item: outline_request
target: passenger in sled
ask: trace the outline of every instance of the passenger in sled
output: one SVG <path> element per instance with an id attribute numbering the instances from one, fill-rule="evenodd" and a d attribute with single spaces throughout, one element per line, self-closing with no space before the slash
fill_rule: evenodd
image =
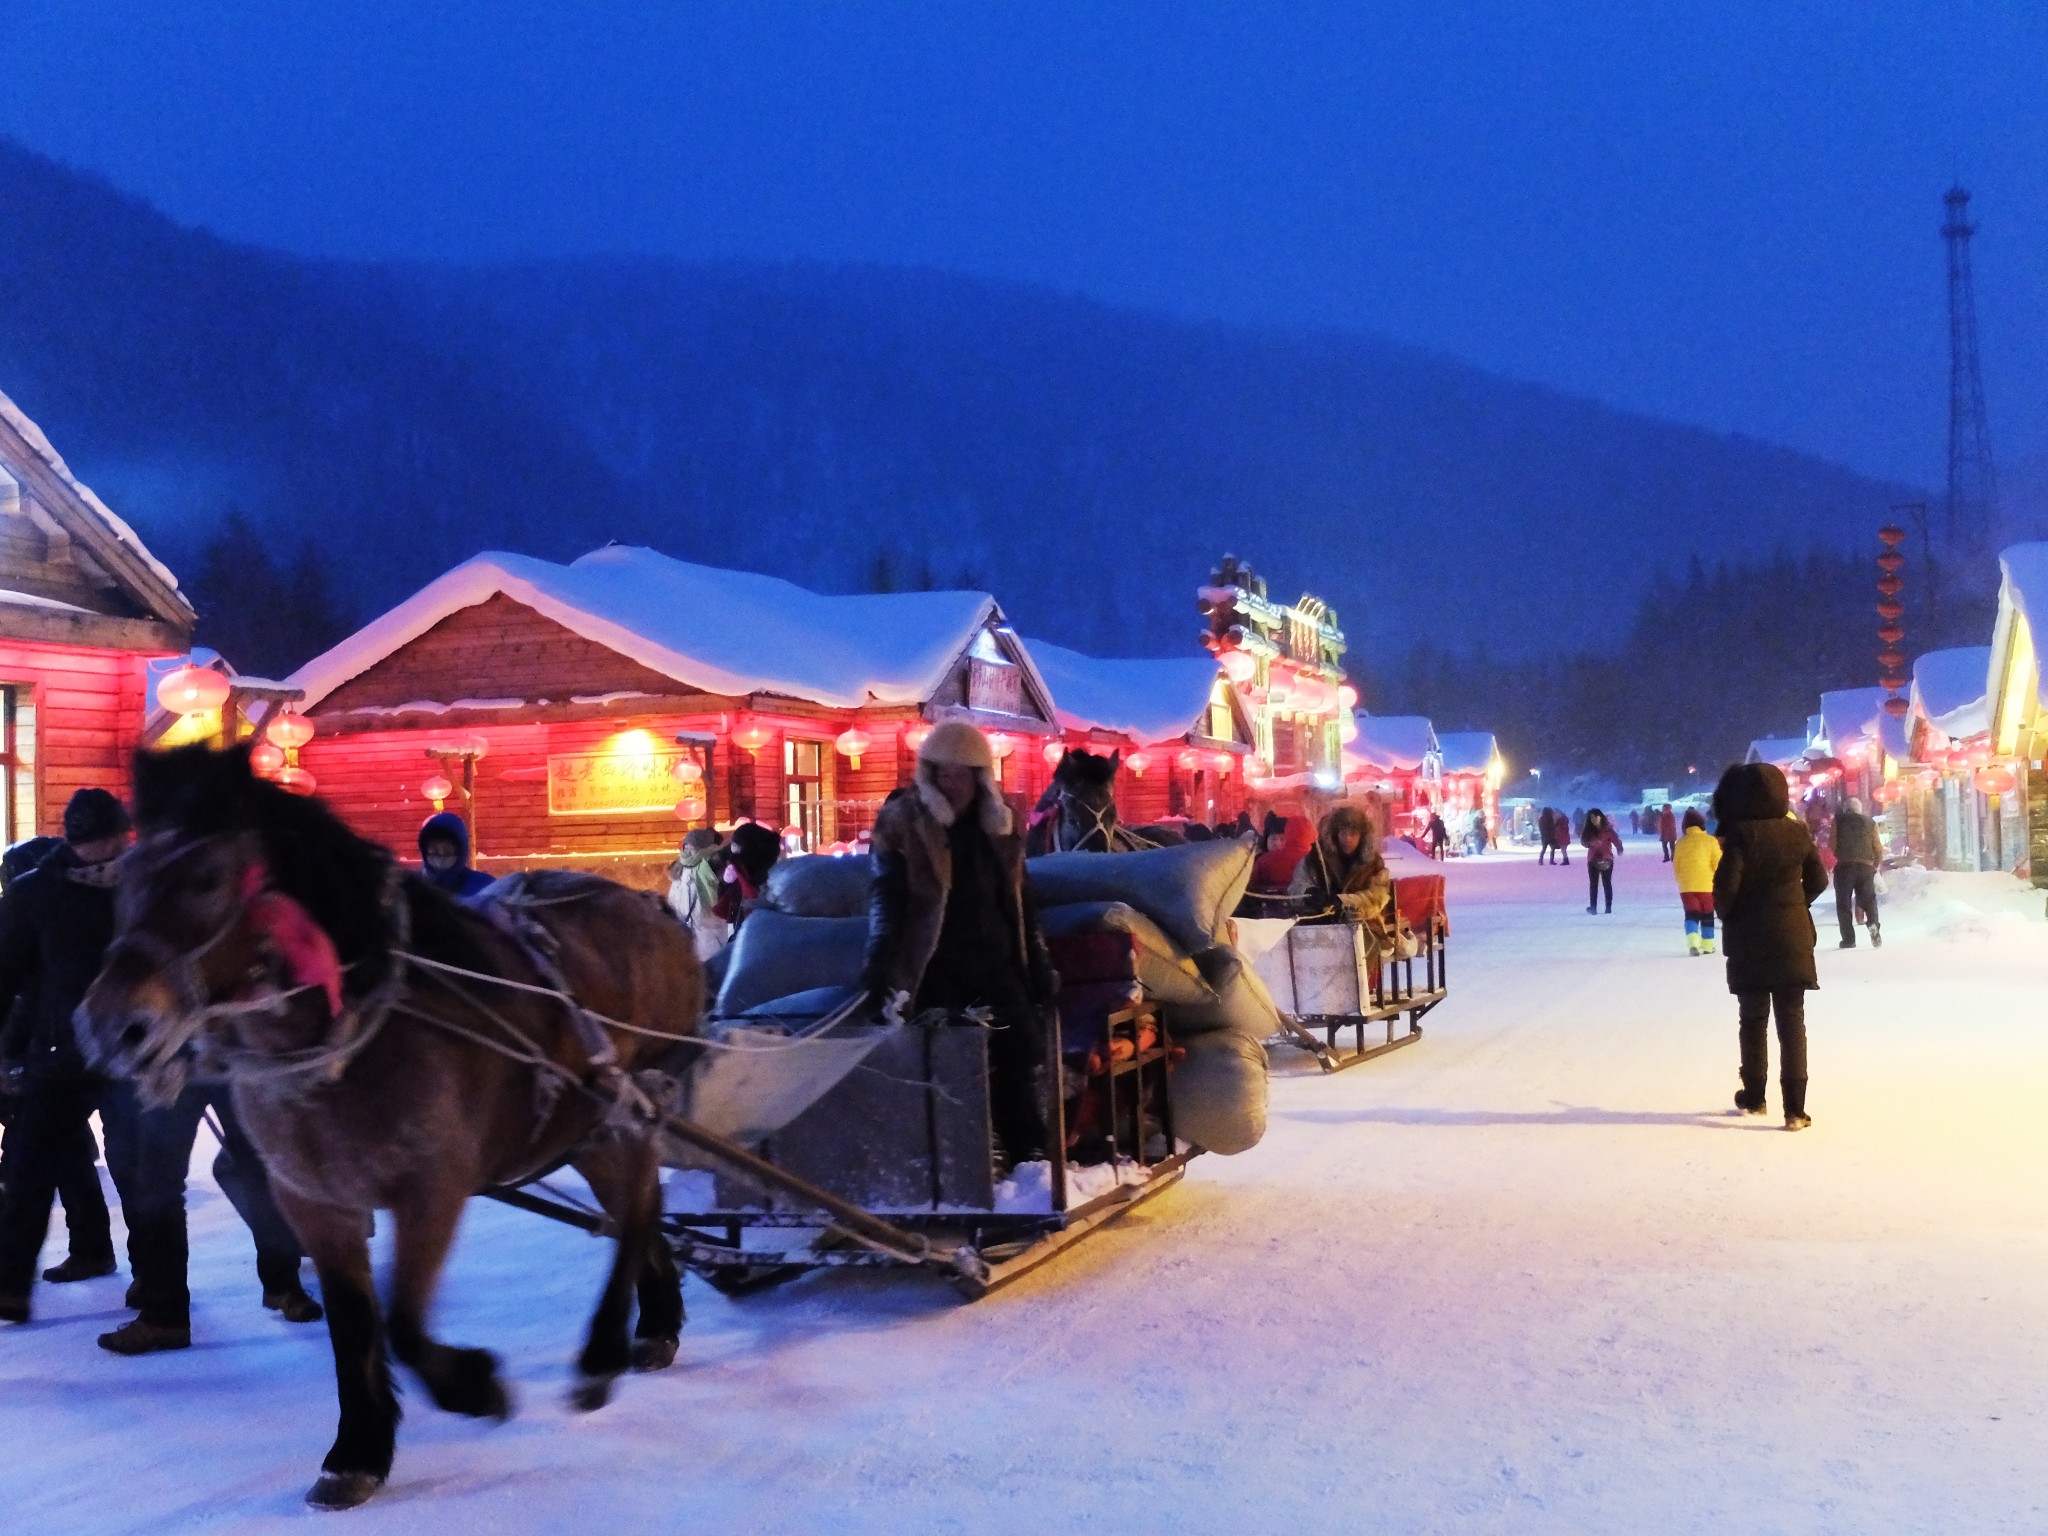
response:
<path id="1" fill-rule="evenodd" d="M 990 1113 L 1007 1165 L 1044 1159 L 1048 1136 L 1045 1103 L 1046 1018 L 1055 996 L 1055 982 L 1044 940 L 1025 889 L 1023 842 L 995 783 L 993 754 L 981 731 L 963 721 L 946 721 L 935 726 L 919 749 L 914 786 L 894 792 L 876 817 L 871 846 L 874 869 L 863 983 L 881 1016 L 897 1020 L 930 1009 L 984 1012 L 989 1021 Z"/>
<path id="2" fill-rule="evenodd" d="M 1357 807 L 1342 804 L 1324 815 L 1316 842 L 1306 858 L 1306 904 L 1314 915 L 1302 919 L 1309 922 L 1351 922 L 1362 928 L 1375 960 L 1398 951 L 1401 929 L 1391 874 L 1384 860 L 1370 819 Z"/>

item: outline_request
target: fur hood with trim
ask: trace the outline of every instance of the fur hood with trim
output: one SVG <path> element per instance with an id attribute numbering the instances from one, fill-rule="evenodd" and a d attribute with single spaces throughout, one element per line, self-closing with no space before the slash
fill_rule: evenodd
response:
<path id="1" fill-rule="evenodd" d="M 1010 836 L 1014 829 L 1014 817 L 990 770 L 977 768 L 975 772 L 981 790 L 975 802 L 983 831 L 993 839 Z M 913 789 L 924 810 L 943 828 L 950 830 L 958 814 L 936 782 L 936 766 L 920 760 L 916 765 Z"/>

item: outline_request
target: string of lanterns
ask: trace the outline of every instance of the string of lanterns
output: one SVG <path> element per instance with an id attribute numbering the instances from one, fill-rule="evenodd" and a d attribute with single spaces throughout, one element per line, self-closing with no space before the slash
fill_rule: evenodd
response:
<path id="1" fill-rule="evenodd" d="M 1899 598 L 1905 585 L 1900 573 L 1907 560 L 1899 547 L 1905 539 L 1904 529 L 1887 523 L 1878 531 L 1882 547 L 1877 559 L 1880 575 L 1877 586 L 1880 597 L 1878 608 L 1881 624 L 1877 632 L 1882 648 L 1877 657 L 1880 668 L 1880 685 L 1890 693 L 1881 706 L 1897 719 L 1908 713 L 1909 701 L 1900 691 L 1909 685 L 1904 669 L 1907 658 L 1898 647 L 1906 634 L 1902 622 L 1905 608 Z"/>
<path id="2" fill-rule="evenodd" d="M 298 763 L 298 751 L 314 738 L 317 728 L 304 715 L 288 711 L 273 715 L 249 750 L 251 771 L 297 794 L 311 795 L 316 787 L 315 777 Z M 160 678 L 154 693 L 157 703 L 168 712 L 187 719 L 209 715 L 226 708 L 233 694 L 234 683 L 225 672 L 189 659 Z"/>

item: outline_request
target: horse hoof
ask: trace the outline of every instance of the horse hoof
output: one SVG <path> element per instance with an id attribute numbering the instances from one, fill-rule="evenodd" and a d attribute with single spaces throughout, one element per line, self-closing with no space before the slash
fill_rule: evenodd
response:
<path id="1" fill-rule="evenodd" d="M 631 1355 L 631 1367 L 636 1372 L 651 1372 L 667 1368 L 675 1361 L 680 1343 L 675 1336 L 637 1339 L 634 1343 Z"/>
<path id="2" fill-rule="evenodd" d="M 306 1495 L 306 1503 L 313 1508 L 332 1511 L 353 1508 L 364 1504 L 381 1489 L 385 1481 L 383 1477 L 366 1472 L 328 1472 L 322 1474 Z"/>
<path id="3" fill-rule="evenodd" d="M 598 1410 L 607 1404 L 611 1396 L 615 1375 L 584 1377 L 569 1392 L 569 1405 L 575 1412 L 588 1412 Z"/>

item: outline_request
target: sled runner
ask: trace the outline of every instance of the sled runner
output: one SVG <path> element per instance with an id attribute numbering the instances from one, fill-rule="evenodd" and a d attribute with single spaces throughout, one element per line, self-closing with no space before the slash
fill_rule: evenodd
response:
<path id="1" fill-rule="evenodd" d="M 664 1137 L 668 1182 L 662 1228 L 679 1261 L 727 1294 L 742 1294 L 823 1267 L 922 1267 L 938 1270 L 974 1300 L 1031 1270 L 1179 1180 L 1193 1150 L 1174 1141 L 1166 1069 L 1173 1048 L 1155 1012 L 1139 1004 L 1112 1014 L 1078 1070 L 1054 1016 L 1048 1025 L 1048 1068 L 1075 1091 L 1056 1094 L 1046 1162 L 1024 1164 L 1000 1179 L 992 1150 L 987 1029 L 970 1018 L 935 1013 L 898 1025 L 869 1022 L 865 1008 L 851 1003 L 820 1019 L 728 1020 L 692 1071 L 682 1120 L 696 1135 Z M 550 1177 L 493 1196 L 521 1208 L 596 1232 L 602 1215 Z M 1068 1115 L 1090 1126 L 1091 1162 L 1074 1161 L 1066 1151 Z"/>

